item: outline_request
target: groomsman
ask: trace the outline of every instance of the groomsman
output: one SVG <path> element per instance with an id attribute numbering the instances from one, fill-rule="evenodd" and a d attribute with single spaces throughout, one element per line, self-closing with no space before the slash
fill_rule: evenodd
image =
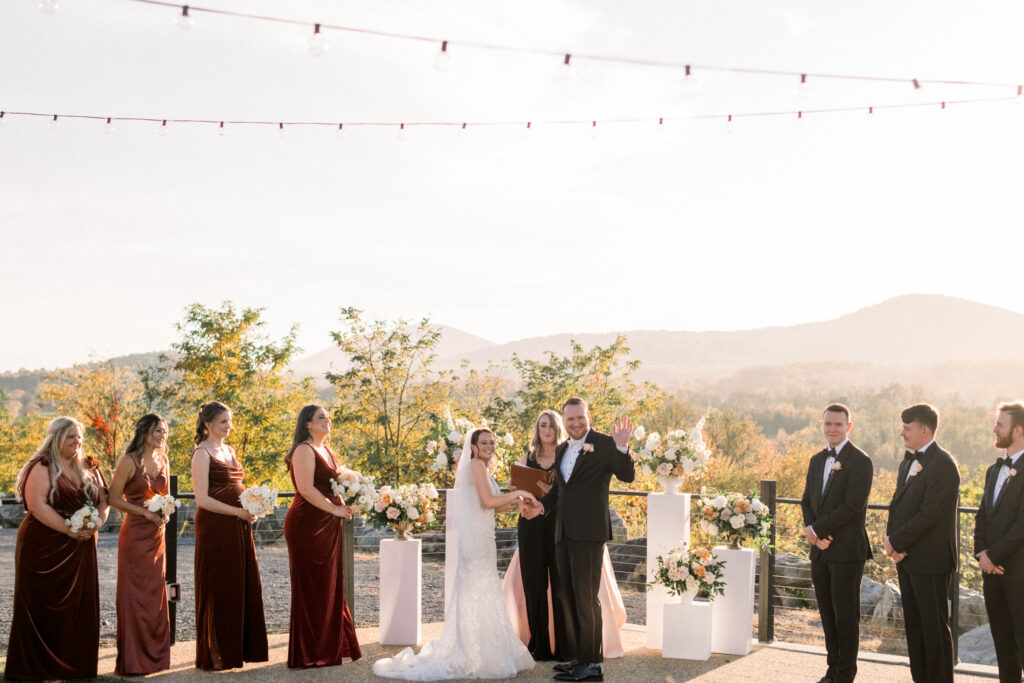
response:
<path id="1" fill-rule="evenodd" d="M 901 435 L 907 449 L 898 473 L 896 489 L 890 504 L 884 551 L 897 565 L 912 678 L 917 683 L 953 683 L 953 652 L 950 625 L 950 579 L 959 559 L 956 523 L 960 477 L 955 459 L 934 441 L 940 417 L 935 408 L 927 404 L 917 404 L 905 409 L 901 415 L 903 425 Z"/>
<path id="2" fill-rule="evenodd" d="M 805 537 L 810 545 L 811 575 L 825 636 L 828 670 L 818 683 L 851 683 L 856 675 L 859 643 L 860 589 L 865 563 L 872 555 L 865 526 L 865 519 L 873 475 L 873 465 L 870 457 L 850 442 L 848 436 L 853 425 L 849 407 L 836 403 L 825 408 L 821 424 L 828 446 L 810 459 L 801 505 L 805 526 Z"/>
<path id="3" fill-rule="evenodd" d="M 977 513 L 974 540 L 974 553 L 983 572 L 983 591 L 996 653 L 1001 683 L 1021 683 L 1024 663 L 1024 477 L 1016 476 L 1024 466 L 1021 456 L 1024 451 L 1024 403 L 1002 403 L 998 408 L 994 430 L 996 448 L 1005 450 L 1006 455 L 987 469 L 983 497 Z"/>

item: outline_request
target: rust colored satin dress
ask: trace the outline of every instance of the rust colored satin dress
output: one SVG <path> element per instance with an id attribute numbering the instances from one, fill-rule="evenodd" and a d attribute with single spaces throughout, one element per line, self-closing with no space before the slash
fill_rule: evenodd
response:
<path id="1" fill-rule="evenodd" d="M 135 514 L 125 514 L 118 538 L 118 563 L 116 603 L 117 620 L 116 639 L 117 645 L 116 674 L 147 674 L 170 668 L 170 641 L 169 618 L 165 579 L 165 553 L 164 530 L 143 517 Z M 165 495 L 168 491 L 168 478 L 166 467 L 155 477 L 151 477 L 143 467 L 136 466 L 134 475 L 124 486 L 124 498 L 130 503 L 145 509 L 148 500 L 157 495 Z"/>
<path id="2" fill-rule="evenodd" d="M 250 523 L 235 517 L 197 508 L 195 519 L 195 565 L 194 572 L 197 638 L 196 647 L 196 667 L 205 670 L 218 670 L 243 667 L 244 662 L 268 662 L 268 648 L 260 577 Z M 236 459 L 229 465 L 209 457 L 208 492 L 210 497 L 233 507 L 242 507 L 238 497 L 245 489 L 242 483 L 243 469 Z"/>
<path id="3" fill-rule="evenodd" d="M 15 552 L 15 581 L 13 615 L 4 676 L 16 680 L 52 680 L 94 678 L 97 672 L 99 641 L 99 594 L 96 537 L 81 542 L 50 528 L 35 518 L 26 503 L 27 514 L 19 526 Z M 99 504 L 99 497 L 89 498 L 84 490 L 65 476 L 60 476 L 51 506 L 66 519 L 88 502 Z M 50 461 L 46 456 L 36 455 L 29 469 L 39 466 L 49 469 Z"/>
<path id="4" fill-rule="evenodd" d="M 284 533 L 288 549 L 291 583 L 291 601 L 289 643 L 287 666 L 291 668 L 304 668 L 337 665 L 346 657 L 356 661 L 362 656 L 351 614 L 344 597 L 342 519 L 317 508 L 302 497 L 295 486 L 296 494 L 285 518 Z M 314 487 L 323 495 L 337 504 L 342 504 L 333 494 L 330 483 L 337 470 L 336 461 L 328 448 L 324 454 L 313 448 L 315 454 Z M 294 469 L 289 468 L 294 486 L 295 480 Z"/>

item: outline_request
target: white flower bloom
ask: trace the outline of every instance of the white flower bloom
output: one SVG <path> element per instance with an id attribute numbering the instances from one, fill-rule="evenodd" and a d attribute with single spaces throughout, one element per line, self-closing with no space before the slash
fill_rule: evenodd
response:
<path id="1" fill-rule="evenodd" d="M 684 459 L 682 464 L 684 471 L 688 474 L 692 473 L 695 467 L 695 463 L 690 459 Z"/>
<path id="2" fill-rule="evenodd" d="M 505 445 L 510 447 L 514 445 L 514 439 L 511 433 L 507 433 L 504 437 L 503 441 Z"/>
<path id="3" fill-rule="evenodd" d="M 672 468 L 668 463 L 663 463 L 657 466 L 657 471 L 659 475 L 664 476 L 668 476 L 671 474 Z"/>
<path id="4" fill-rule="evenodd" d="M 641 466 L 641 471 L 644 476 L 650 476 L 654 473 L 653 472 L 650 466 L 646 464 L 645 464 Z"/>
<path id="5" fill-rule="evenodd" d="M 455 430 L 451 430 L 447 436 L 448 441 L 454 443 L 458 443 L 462 440 L 463 436 L 462 434 Z"/>
<path id="6" fill-rule="evenodd" d="M 751 500 L 751 507 L 752 511 L 756 513 L 761 511 L 765 506 L 757 499 Z"/>
<path id="7" fill-rule="evenodd" d="M 428 455 L 433 455 L 437 448 L 437 441 L 432 440 L 427 443 L 427 451 Z"/>
<path id="8" fill-rule="evenodd" d="M 720 495 L 711 502 L 712 507 L 719 509 L 726 507 L 727 503 L 727 499 L 724 495 Z"/>
<path id="9" fill-rule="evenodd" d="M 709 520 L 701 520 L 700 525 L 701 529 L 707 534 L 712 535 L 717 534 L 717 526 Z"/>
<path id="10" fill-rule="evenodd" d="M 729 521 L 730 524 L 733 528 L 738 530 L 744 526 L 746 522 L 745 516 L 741 515 L 736 515 L 731 517 Z"/>
<path id="11" fill-rule="evenodd" d="M 632 435 L 635 440 L 639 441 L 643 441 L 646 435 L 646 430 L 642 425 L 637 427 L 634 431 Z"/>
<path id="12" fill-rule="evenodd" d="M 751 525 L 756 524 L 757 520 L 757 516 L 753 513 L 747 513 L 745 516 L 746 522 Z"/>

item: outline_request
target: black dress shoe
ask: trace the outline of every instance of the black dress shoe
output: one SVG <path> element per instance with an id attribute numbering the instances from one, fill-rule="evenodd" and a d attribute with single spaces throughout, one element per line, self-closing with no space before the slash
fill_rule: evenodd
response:
<path id="1" fill-rule="evenodd" d="M 575 667 L 579 665 L 578 660 L 572 660 L 553 665 L 553 669 L 558 672 L 565 673 L 572 671 Z"/>
<path id="2" fill-rule="evenodd" d="M 568 672 L 559 673 L 554 676 L 554 680 L 567 681 L 603 681 L 603 669 L 599 666 L 592 667 L 581 663 Z"/>

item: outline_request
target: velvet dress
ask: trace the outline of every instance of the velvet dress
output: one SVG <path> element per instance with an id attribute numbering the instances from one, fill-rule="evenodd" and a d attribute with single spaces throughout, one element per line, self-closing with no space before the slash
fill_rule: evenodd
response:
<path id="1" fill-rule="evenodd" d="M 194 572 L 197 640 L 196 645 L 196 667 L 205 670 L 218 670 L 243 667 L 244 662 L 268 662 L 268 648 L 261 583 L 250 522 L 235 517 L 198 508 L 195 517 L 195 567 Z M 209 457 L 208 496 L 233 507 L 240 508 L 239 495 L 247 488 L 242 484 L 243 468 L 233 456 L 233 463 L 226 464 Z"/>
<path id="2" fill-rule="evenodd" d="M 356 660 L 362 657 L 352 617 L 344 595 L 342 519 L 316 507 L 304 498 L 295 486 L 296 494 L 285 518 L 284 533 L 288 549 L 291 581 L 291 607 L 287 666 L 291 668 L 304 668 L 337 665 L 346 657 Z M 308 443 L 315 453 L 314 486 L 323 496 L 336 504 L 342 501 L 334 496 L 330 481 L 336 476 L 337 464 L 330 449 L 319 450 Z M 294 468 L 289 467 L 294 486 L 295 482 Z"/>
<path id="3" fill-rule="evenodd" d="M 118 563 L 116 603 L 117 620 L 116 641 L 117 645 L 116 674 L 147 674 L 170 668 L 170 640 L 169 617 L 166 588 L 164 527 L 155 525 L 141 515 L 125 514 L 118 538 Z M 155 477 L 151 477 L 143 467 L 136 466 L 134 474 L 124 487 L 124 497 L 127 502 L 145 509 L 150 498 L 168 493 L 168 473 L 166 467 Z"/>
<path id="4" fill-rule="evenodd" d="M 96 536 L 82 542 L 52 529 L 36 519 L 26 501 L 27 514 L 19 526 L 15 551 L 15 582 L 12 620 L 4 676 L 14 680 L 52 680 L 94 678 L 97 672 L 100 623 Z M 76 486 L 67 476 L 61 475 L 50 506 L 66 519 L 87 503 L 99 505 L 99 495 L 89 497 L 82 486 Z M 49 457 L 39 454 L 32 458 L 28 467 L 50 467 Z"/>

